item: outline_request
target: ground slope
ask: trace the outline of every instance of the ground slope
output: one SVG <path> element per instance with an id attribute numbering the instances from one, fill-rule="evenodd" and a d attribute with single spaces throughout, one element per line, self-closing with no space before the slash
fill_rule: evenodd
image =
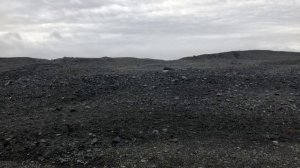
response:
<path id="1" fill-rule="evenodd" d="M 262 51 L 241 51 L 219 54 L 190 57 L 173 61 L 127 58 L 116 58 L 87 59 L 67 58 L 40 62 L 7 68 L 0 73 L 0 158 L 2 167 L 248 167 L 299 167 L 300 127 L 300 57 L 298 53 Z"/>

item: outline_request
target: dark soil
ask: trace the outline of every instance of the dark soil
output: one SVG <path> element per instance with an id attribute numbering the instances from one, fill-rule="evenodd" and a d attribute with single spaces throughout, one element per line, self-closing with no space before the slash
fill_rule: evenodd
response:
<path id="1" fill-rule="evenodd" d="M 190 57 L 174 61 L 127 58 L 109 58 L 91 59 L 69 58 L 54 60 L 40 60 L 28 59 L 21 64 L 23 58 L 15 59 L 1 59 L 0 82 L 0 167 L 148 167 L 204 167 L 296 167 L 300 166 L 300 53 L 261 51 L 245 51 Z"/>

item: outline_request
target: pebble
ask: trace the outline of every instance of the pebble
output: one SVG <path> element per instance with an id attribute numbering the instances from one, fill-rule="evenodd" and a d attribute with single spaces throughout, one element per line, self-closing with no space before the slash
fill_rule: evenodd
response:
<path id="1" fill-rule="evenodd" d="M 217 93 L 218 98 L 219 97 L 223 96 L 223 94 L 221 93 Z"/>
<path id="2" fill-rule="evenodd" d="M 160 134 L 158 130 L 153 130 L 152 133 L 154 135 L 159 135 Z"/>
<path id="3" fill-rule="evenodd" d="M 99 139 L 95 138 L 91 141 L 91 145 L 93 145 L 97 143 L 99 141 L 97 140 Z"/>
<path id="4" fill-rule="evenodd" d="M 79 159 L 76 161 L 76 162 L 80 164 L 84 164 L 84 161 L 83 161 Z"/>
<path id="5" fill-rule="evenodd" d="M 40 142 L 42 143 L 46 143 L 48 141 L 45 139 L 41 139 Z"/>
<path id="6" fill-rule="evenodd" d="M 182 76 L 181 79 L 185 80 L 189 79 L 185 76 Z"/>
<path id="7" fill-rule="evenodd" d="M 9 141 L 13 140 L 11 139 L 13 138 L 7 138 L 4 140 Z"/>
<path id="8" fill-rule="evenodd" d="M 8 86 L 12 84 L 12 81 L 10 80 L 6 82 L 4 86 Z"/>
<path id="9" fill-rule="evenodd" d="M 77 111 L 76 109 L 70 109 L 70 112 L 73 113 Z"/>
<path id="10" fill-rule="evenodd" d="M 172 138 L 174 139 L 170 139 L 170 142 L 177 143 L 178 141 L 178 139 L 176 138 Z"/>
<path id="11" fill-rule="evenodd" d="M 117 144 L 121 142 L 121 138 L 118 136 L 114 138 L 113 138 L 112 142 L 113 144 Z"/>
<path id="12" fill-rule="evenodd" d="M 143 163 L 146 163 L 148 161 L 145 159 L 141 159 L 142 164 Z"/>
<path id="13" fill-rule="evenodd" d="M 61 111 L 62 109 L 62 107 L 58 107 L 53 110 L 55 111 Z"/>
<path id="14" fill-rule="evenodd" d="M 171 71 L 175 69 L 169 67 L 165 67 L 164 66 L 163 71 L 168 71 L 166 72 Z"/>
<path id="15" fill-rule="evenodd" d="M 63 158 L 58 158 L 58 160 L 59 160 L 61 164 L 67 163 L 69 161 L 67 159 Z"/>
<path id="16" fill-rule="evenodd" d="M 39 162 L 40 161 L 44 161 L 46 159 L 43 157 L 38 157 Z"/>
<path id="17" fill-rule="evenodd" d="M 273 141 L 271 142 L 275 145 L 279 145 L 279 142 L 277 141 Z"/>

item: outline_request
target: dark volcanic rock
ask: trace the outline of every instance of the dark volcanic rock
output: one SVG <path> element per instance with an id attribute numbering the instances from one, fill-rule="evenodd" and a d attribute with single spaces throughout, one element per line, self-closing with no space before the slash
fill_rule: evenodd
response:
<path id="1" fill-rule="evenodd" d="M 115 144 L 121 143 L 121 138 L 118 136 L 112 139 L 112 143 Z"/>
<path id="2" fill-rule="evenodd" d="M 92 59 L 68 58 L 50 61 L 34 61 L 26 58 L 23 66 L 18 60 L 14 65 L 13 60 L 0 60 L 0 99 L 0 167 L 8 167 L 4 160 L 14 162 L 11 167 L 43 167 L 35 165 L 43 165 L 47 167 L 194 167 L 299 167 L 300 122 L 299 118 L 300 96 L 300 56 L 296 53 L 289 53 L 262 51 L 241 51 L 193 57 L 172 61 L 126 58 L 110 58 Z"/>

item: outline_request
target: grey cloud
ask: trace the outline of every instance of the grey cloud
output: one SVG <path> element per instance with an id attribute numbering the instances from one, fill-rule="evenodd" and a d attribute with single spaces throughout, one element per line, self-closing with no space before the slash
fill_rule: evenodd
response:
<path id="1" fill-rule="evenodd" d="M 63 38 L 63 36 L 58 32 L 53 32 L 50 34 L 50 38 L 57 39 L 58 40 L 62 40 Z"/>
<path id="2" fill-rule="evenodd" d="M 4 39 L 9 40 L 22 40 L 22 38 L 20 34 L 15 32 L 10 32 L 3 35 L 3 37 Z"/>
<path id="3" fill-rule="evenodd" d="M 65 56 L 97 57 L 102 56 L 127 56 L 161 58 L 170 59 L 197 54 L 232 50 L 257 49 L 289 50 L 296 51 L 300 50 L 299 34 L 300 30 L 300 12 L 300 2 L 295 0 L 288 0 L 284 1 L 274 0 L 205 0 L 201 1 L 193 0 L 180 0 L 176 1 L 164 0 L 151 0 L 144 2 L 137 0 L 68 0 L 64 1 L 58 0 L 25 0 L 21 1 L 13 0 L 2 0 L 4 5 L 0 5 L 0 46 L 1 52 L 10 56 L 25 56 L 51 58 Z"/>

